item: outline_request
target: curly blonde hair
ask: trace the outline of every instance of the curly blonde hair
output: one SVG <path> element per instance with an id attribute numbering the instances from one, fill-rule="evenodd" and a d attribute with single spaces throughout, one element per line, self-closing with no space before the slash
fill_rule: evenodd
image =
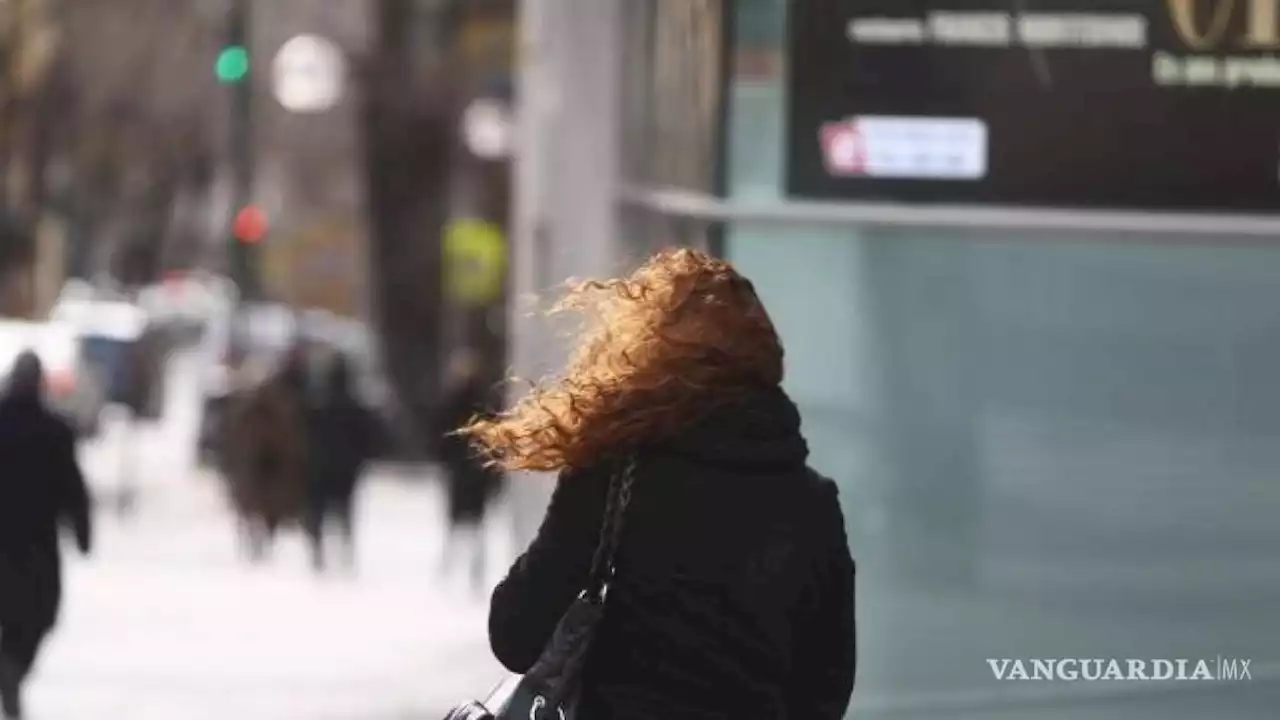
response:
<path id="1" fill-rule="evenodd" d="M 543 381 L 507 411 L 492 417 L 475 419 L 457 431 L 471 440 L 491 463 L 506 469 L 548 471 L 583 467 L 639 444 L 669 437 L 714 408 L 737 397 L 753 385 L 778 385 L 783 377 L 783 352 L 775 328 L 752 286 L 728 263 L 696 250 L 678 249 L 657 253 L 628 277 L 574 284 L 552 312 L 578 312 L 584 321 L 566 369 L 561 375 Z"/>

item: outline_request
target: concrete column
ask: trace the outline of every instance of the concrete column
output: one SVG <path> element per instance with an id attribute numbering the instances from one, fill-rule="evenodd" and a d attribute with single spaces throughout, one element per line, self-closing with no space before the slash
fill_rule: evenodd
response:
<path id="1" fill-rule="evenodd" d="M 530 295 L 546 299 L 565 278 L 614 274 L 623 266 L 616 199 L 620 173 L 620 87 L 622 48 L 622 0 L 523 0 L 520 19 L 518 156 L 515 165 L 515 207 L 512 243 L 513 291 L 511 326 L 511 357 L 517 375 L 533 379 L 555 371 L 564 360 L 567 348 L 553 337 L 544 321 L 530 315 Z M 521 474 L 510 478 L 515 541 L 522 547 L 535 533 L 552 486 L 549 479 Z"/>

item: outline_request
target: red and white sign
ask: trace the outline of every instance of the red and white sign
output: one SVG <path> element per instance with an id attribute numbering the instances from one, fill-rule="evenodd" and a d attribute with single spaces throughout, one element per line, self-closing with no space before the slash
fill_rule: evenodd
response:
<path id="1" fill-rule="evenodd" d="M 824 159 L 828 172 L 838 176 L 853 176 L 865 174 L 867 158 L 864 136 L 856 120 L 825 123 L 821 128 L 820 135 Z"/>
<path id="2" fill-rule="evenodd" d="M 825 167 L 835 177 L 860 177 L 890 179 L 944 180 L 978 180 L 986 176 L 988 169 L 988 131 L 985 121 L 975 118 L 878 116 L 866 115 L 823 124 L 819 132 Z"/>

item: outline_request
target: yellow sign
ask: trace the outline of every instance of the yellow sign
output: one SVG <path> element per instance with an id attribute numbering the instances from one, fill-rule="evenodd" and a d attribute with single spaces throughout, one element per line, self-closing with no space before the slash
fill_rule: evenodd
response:
<path id="1" fill-rule="evenodd" d="M 501 296 L 506 273 L 506 239 L 502 228 L 495 223 L 474 219 L 461 219 L 450 222 L 445 231 L 443 246 L 446 292 L 452 300 L 466 304 L 484 304 L 497 301 Z"/>

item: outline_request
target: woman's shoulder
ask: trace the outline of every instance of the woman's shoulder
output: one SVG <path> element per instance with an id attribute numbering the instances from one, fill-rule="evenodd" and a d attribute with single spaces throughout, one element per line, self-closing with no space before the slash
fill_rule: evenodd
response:
<path id="1" fill-rule="evenodd" d="M 812 509 L 812 521 L 810 527 L 814 537 L 819 546 L 827 550 L 823 554 L 829 557 L 838 556 L 851 564 L 848 545 L 849 541 L 846 522 L 840 499 L 840 489 L 838 483 L 811 468 L 807 468 L 810 493 L 809 501 Z"/>
<path id="2" fill-rule="evenodd" d="M 805 466 L 799 475 L 803 475 L 802 484 L 813 497 L 815 502 L 838 505 L 839 499 L 839 485 L 835 480 L 823 474 L 809 466 Z"/>
<path id="3" fill-rule="evenodd" d="M 830 518 L 834 516 L 842 517 L 840 497 L 840 485 L 834 480 L 809 466 L 805 466 L 802 471 L 798 472 L 796 485 L 805 504 L 820 516 Z"/>

